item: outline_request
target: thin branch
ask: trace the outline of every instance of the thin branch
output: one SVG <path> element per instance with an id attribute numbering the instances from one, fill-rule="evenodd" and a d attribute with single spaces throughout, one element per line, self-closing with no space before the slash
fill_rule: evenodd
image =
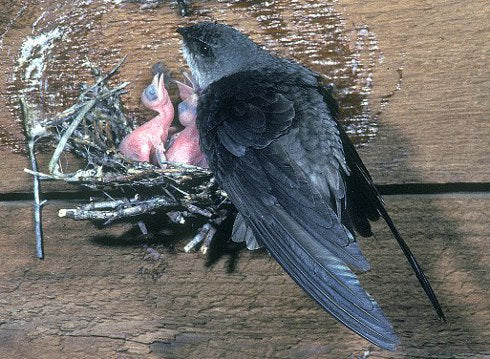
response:
<path id="1" fill-rule="evenodd" d="M 199 231 L 189 243 L 184 247 L 184 251 L 187 253 L 191 251 L 193 249 L 204 240 L 210 231 L 211 231 L 212 227 L 211 223 L 205 223 L 207 224 L 203 225 Z"/>
<path id="2" fill-rule="evenodd" d="M 95 220 L 114 221 L 123 218 L 137 216 L 159 208 L 174 209 L 179 206 L 179 202 L 170 202 L 167 198 L 157 197 L 147 200 L 130 203 L 125 206 L 110 205 L 115 210 L 88 210 L 80 208 L 74 209 L 60 209 L 58 213 L 58 217 L 64 217 L 76 220 Z"/>
<path id="3" fill-rule="evenodd" d="M 37 172 L 38 168 L 37 161 L 35 155 L 35 145 L 38 138 L 43 135 L 43 132 L 36 128 L 34 119 L 37 115 L 35 109 L 28 104 L 25 98 L 21 97 L 20 101 L 23 117 L 23 124 L 26 137 L 28 150 L 32 171 Z M 43 259 L 44 257 L 43 241 L 42 218 L 42 208 L 46 201 L 41 202 L 40 195 L 41 189 L 39 176 L 33 176 L 33 192 L 34 202 L 33 206 L 34 218 L 34 228 L 36 247 L 36 254 L 39 259 Z"/>
<path id="4" fill-rule="evenodd" d="M 96 100 L 92 99 L 85 104 L 80 112 L 72 122 L 67 129 L 61 138 L 49 163 L 49 171 L 55 175 L 62 174 L 59 171 L 59 158 L 64 150 L 67 142 L 86 114 L 92 109 L 96 102 Z"/>

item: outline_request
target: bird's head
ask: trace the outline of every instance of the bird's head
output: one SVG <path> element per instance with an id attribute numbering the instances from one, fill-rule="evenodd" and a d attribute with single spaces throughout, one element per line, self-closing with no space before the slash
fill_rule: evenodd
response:
<path id="1" fill-rule="evenodd" d="M 183 54 L 189 66 L 201 89 L 205 88 L 210 84 L 224 77 L 240 71 L 253 69 L 264 63 L 271 56 L 263 50 L 256 44 L 246 36 L 237 30 L 227 25 L 212 23 L 199 23 L 192 26 L 180 28 L 176 31 L 183 36 Z"/>

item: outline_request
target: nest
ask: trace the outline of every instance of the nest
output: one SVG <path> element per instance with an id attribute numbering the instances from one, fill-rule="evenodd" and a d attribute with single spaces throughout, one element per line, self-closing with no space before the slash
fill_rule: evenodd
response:
<path id="1" fill-rule="evenodd" d="M 75 104 L 61 113 L 46 119 L 40 118 L 37 107 L 24 98 L 20 100 L 23 113 L 23 121 L 32 169 L 24 170 L 33 175 L 34 187 L 34 216 L 37 254 L 39 258 L 43 258 L 41 211 L 45 201 L 40 200 L 40 181 L 60 181 L 97 191 L 100 195 L 86 203 L 81 203 L 75 208 L 63 208 L 58 211 L 59 216 L 76 220 L 88 220 L 101 222 L 104 226 L 118 221 L 145 215 L 166 215 L 171 222 L 183 224 L 193 220 L 200 224 L 195 236 L 183 249 L 189 251 L 200 243 L 204 251 L 208 248 L 217 228 L 229 214 L 230 207 L 225 194 L 216 184 L 210 171 L 199 167 L 167 162 L 161 168 L 146 162 L 134 162 L 125 158 L 118 152 L 117 148 L 122 139 L 135 128 L 135 124 L 128 120 L 121 101 L 121 95 L 127 92 L 126 88 L 129 81 L 111 86 L 107 82 L 123 64 L 124 59 L 105 75 L 93 64 L 88 63 L 95 80 L 93 85 L 83 84 Z M 48 168 L 48 174 L 38 171 L 35 154 L 35 147 L 40 140 L 47 141 L 55 147 Z M 60 156 L 69 152 L 81 159 L 79 168 L 70 172 L 63 171 L 60 165 Z M 143 221 L 138 222 L 143 233 L 147 232 Z"/>

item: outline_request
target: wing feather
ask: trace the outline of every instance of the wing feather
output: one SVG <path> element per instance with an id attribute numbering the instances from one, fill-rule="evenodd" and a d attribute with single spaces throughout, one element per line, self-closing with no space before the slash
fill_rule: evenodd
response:
<path id="1" fill-rule="evenodd" d="M 316 238 L 290 215 L 277 198 L 273 202 L 270 194 L 264 192 L 244 179 L 246 175 L 240 171 L 229 177 L 222 186 L 241 213 L 246 213 L 245 220 L 254 233 L 279 263 L 303 289 L 327 311 L 349 328 L 374 343 L 384 348 L 393 350 L 398 342 L 391 325 L 384 316 L 379 306 L 368 293 L 364 291 L 355 275 L 344 262 L 326 248 L 323 241 Z M 249 167 L 244 163 L 239 165 L 246 174 Z M 255 195 L 250 197 L 252 191 Z"/>
<path id="2" fill-rule="evenodd" d="M 369 266 L 352 235 L 339 219 L 338 208 L 333 209 L 328 194 L 312 182 L 312 178 L 297 161 L 299 154 L 292 154 L 287 145 L 299 131 L 292 131 L 301 115 L 295 109 L 294 100 L 274 90 L 273 84 L 255 80 L 259 73 L 241 74 L 241 79 L 227 78 L 210 85 L 203 95 L 199 106 L 197 123 L 201 134 L 201 143 L 216 178 L 238 210 L 245 225 L 237 224 L 234 232 L 244 238 L 248 237 L 245 227 L 249 228 L 257 239 L 304 290 L 335 318 L 360 335 L 385 349 L 394 349 L 398 341 L 392 327 L 373 298 L 362 288 L 356 276 L 348 266 L 366 271 Z M 343 192 L 339 173 L 326 178 L 328 183 L 333 183 L 332 193 Z M 331 163 L 335 171 L 339 171 L 341 164 L 335 161 Z M 254 84 L 253 90 L 246 88 L 250 83 Z M 281 85 L 284 89 L 287 85 L 285 80 Z"/>

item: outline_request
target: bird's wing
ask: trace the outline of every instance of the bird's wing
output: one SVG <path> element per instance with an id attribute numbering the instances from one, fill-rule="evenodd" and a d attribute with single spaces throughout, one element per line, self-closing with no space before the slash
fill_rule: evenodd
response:
<path id="1" fill-rule="evenodd" d="M 249 73 L 241 79 L 226 79 L 210 85 L 202 97 L 198 110 L 198 124 L 201 135 L 201 146 L 218 181 L 253 232 L 255 236 L 300 286 L 326 310 L 352 330 L 379 346 L 388 349 L 394 349 L 398 341 L 392 327 L 373 298 L 362 288 L 357 278 L 348 265 L 365 271 L 369 266 L 352 237 L 340 222 L 335 212 L 311 182 L 310 178 L 298 164 L 280 139 L 289 135 L 296 119 L 296 114 L 293 102 L 264 84 L 254 83 L 253 87 L 247 88 L 247 80 L 251 77 Z"/>
<path id="2" fill-rule="evenodd" d="M 238 213 L 235 219 L 233 226 L 231 237 L 234 242 L 245 242 L 247 249 L 251 250 L 255 250 L 261 248 L 261 245 L 257 241 L 254 235 L 252 230 L 248 227 L 242 215 Z"/>
<path id="3" fill-rule="evenodd" d="M 356 231 L 363 236 L 372 236 L 371 227 L 369 221 L 375 221 L 382 217 L 389 227 L 407 259 L 426 294 L 440 319 L 446 321 L 443 311 L 431 286 L 422 269 L 408 246 L 398 231 L 384 206 L 384 202 L 371 177 L 353 145 L 342 126 L 337 121 L 337 126 L 342 144 L 346 162 L 350 173 L 346 176 L 347 198 L 347 207 L 348 215 Z M 322 94 L 325 102 L 326 102 L 336 118 L 338 110 L 336 102 L 325 88 L 320 87 L 319 90 Z"/>

